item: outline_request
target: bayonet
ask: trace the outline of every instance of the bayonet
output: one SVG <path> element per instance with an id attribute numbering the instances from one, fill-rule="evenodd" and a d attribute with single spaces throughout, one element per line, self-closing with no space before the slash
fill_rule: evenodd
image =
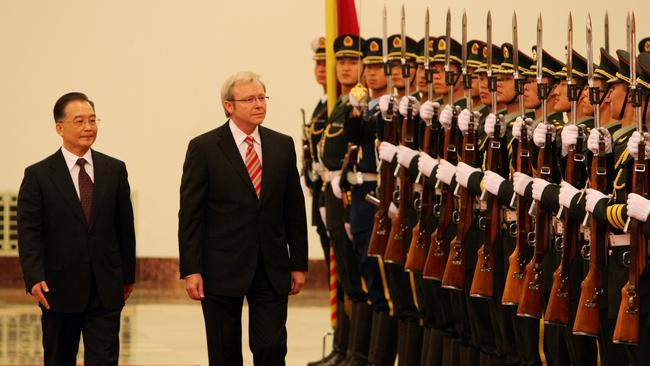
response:
<path id="1" fill-rule="evenodd" d="M 410 95 L 410 75 L 409 66 L 406 59 L 406 33 L 405 26 L 406 28 L 405 12 L 405 8 L 402 4 L 401 13 L 401 57 L 402 71 L 402 75 L 405 80 L 405 95 L 408 96 Z"/>
<path id="2" fill-rule="evenodd" d="M 605 49 L 609 54 L 610 50 L 610 46 L 609 31 L 609 19 L 608 12 L 606 11 L 604 23 L 604 31 Z"/>
<path id="3" fill-rule="evenodd" d="M 451 37 L 451 15 L 449 7 L 446 16 L 446 27 L 445 40 L 446 44 L 445 53 L 445 71 L 446 83 L 448 86 L 448 104 L 451 105 L 453 104 L 453 86 L 454 76 L 451 71 L 450 67 Z"/>
<path id="4" fill-rule="evenodd" d="M 519 63 L 518 31 L 517 17 L 516 12 L 513 12 L 512 23 L 513 52 L 513 61 L 515 89 L 516 94 L 518 97 L 519 106 L 521 117 L 525 119 L 524 93 L 525 85 L 525 78 L 522 78 L 520 74 Z"/>
<path id="5" fill-rule="evenodd" d="M 492 40 L 492 22 L 491 11 L 488 11 L 487 18 L 487 66 L 488 88 L 490 92 L 492 101 L 492 113 L 497 113 L 497 100 L 496 98 L 497 82 L 496 78 L 493 74 L 493 63 Z"/>
<path id="6" fill-rule="evenodd" d="M 571 11 L 569 14 L 567 29 L 567 90 L 567 94 L 568 98 L 571 103 L 570 123 L 575 125 L 577 120 L 577 102 L 579 98 L 578 88 L 573 79 L 573 21 Z"/>
<path id="7" fill-rule="evenodd" d="M 630 19 L 630 43 L 629 47 L 630 61 L 630 69 L 631 87 L 632 91 L 631 95 L 632 99 L 632 104 L 635 109 L 635 113 L 637 125 L 637 130 L 643 137 L 643 132 L 642 103 L 642 97 L 638 86 L 637 75 L 637 65 L 636 32 L 636 24 L 634 12 L 631 12 L 629 17 Z"/>
<path id="8" fill-rule="evenodd" d="M 537 56 L 537 65 L 536 76 L 538 87 L 538 95 L 542 103 L 542 122 L 547 124 L 547 105 L 546 101 L 548 94 L 547 85 L 543 81 L 543 65 L 542 61 L 543 57 L 543 26 L 541 12 L 538 17 L 537 26 L 537 46 L 536 50 Z"/>
<path id="9" fill-rule="evenodd" d="M 389 106 L 387 114 L 385 117 L 385 121 L 392 121 L 392 115 L 394 99 L 392 78 L 391 74 L 392 74 L 390 62 L 388 56 L 388 42 L 387 19 L 387 15 L 386 4 L 384 4 L 382 15 L 382 31 L 383 35 L 382 48 L 382 52 L 384 68 L 384 74 L 387 80 L 387 87 L 390 98 Z"/>
<path id="10" fill-rule="evenodd" d="M 433 88 L 432 71 L 430 67 L 430 56 L 429 52 L 430 36 L 430 21 L 429 8 L 427 7 L 425 18 L 425 25 L 424 48 L 424 62 L 425 78 L 427 85 L 428 100 L 431 101 L 433 100 Z"/>
<path id="11" fill-rule="evenodd" d="M 462 24 L 462 70 L 463 86 L 465 90 L 466 94 L 466 106 L 471 112 L 472 108 L 472 101 L 471 90 L 472 86 L 471 77 L 468 73 L 467 68 L 467 60 L 468 56 L 467 54 L 468 50 L 467 39 L 467 18 L 466 11 L 463 9 Z"/>
<path id="12" fill-rule="evenodd" d="M 588 14 L 586 25 L 587 58 L 588 60 L 587 66 L 588 74 L 588 84 L 590 92 L 590 102 L 594 107 L 594 124 L 596 129 L 600 128 L 600 118 L 599 113 L 600 105 L 600 88 L 596 88 L 594 85 L 594 72 L 593 49 L 593 34 L 592 23 L 590 14 Z"/>

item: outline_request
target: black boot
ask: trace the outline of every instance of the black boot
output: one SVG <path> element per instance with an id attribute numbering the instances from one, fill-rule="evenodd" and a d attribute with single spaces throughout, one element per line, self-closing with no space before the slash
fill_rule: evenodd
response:
<path id="1" fill-rule="evenodd" d="M 438 366 L 442 365 L 443 347 L 443 336 L 441 332 L 435 329 L 431 329 L 429 332 L 429 336 L 428 339 L 424 338 L 422 343 L 423 353 L 424 355 L 426 352 L 426 359 L 421 359 L 421 366 Z"/>
<path id="2" fill-rule="evenodd" d="M 364 302 L 357 302 L 353 304 L 352 310 L 351 329 L 348 345 L 348 351 L 344 362 L 341 363 L 340 366 L 366 366 L 368 361 L 368 351 L 370 339 L 370 335 L 372 326 L 372 312 L 370 306 Z"/>
<path id="3" fill-rule="evenodd" d="M 415 366 L 419 365 L 422 343 L 422 334 L 423 328 L 419 323 L 418 319 L 413 319 L 409 320 L 400 320 L 398 326 L 399 330 L 398 339 L 398 366 Z"/>
<path id="4" fill-rule="evenodd" d="M 373 312 L 372 319 L 372 328 L 368 356 L 368 366 L 393 366 L 395 361 L 397 341 L 397 319 L 384 312 Z"/>
<path id="5" fill-rule="evenodd" d="M 333 348 L 330 353 L 320 360 L 309 362 L 306 366 L 313 366 L 336 365 L 343 361 L 347 352 L 347 345 L 350 329 L 350 320 L 345 313 L 343 306 L 343 301 L 339 301 L 337 304 L 337 326 L 334 331 L 333 342 Z"/>
<path id="6" fill-rule="evenodd" d="M 420 365 L 422 366 L 426 366 L 427 364 L 427 360 L 429 356 L 429 352 L 430 348 L 428 347 L 427 346 L 430 340 L 432 328 L 425 327 L 424 330 L 423 334 L 422 343 L 423 346 L 421 352 L 420 361 Z"/>

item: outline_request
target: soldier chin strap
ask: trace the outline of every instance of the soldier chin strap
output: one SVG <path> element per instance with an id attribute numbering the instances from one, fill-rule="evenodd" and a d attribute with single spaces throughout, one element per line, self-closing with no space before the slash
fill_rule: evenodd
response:
<path id="1" fill-rule="evenodd" d="M 629 96 L 630 88 L 626 88 L 626 92 L 623 105 L 619 114 L 618 120 L 622 120 L 627 106 L 627 101 Z"/>

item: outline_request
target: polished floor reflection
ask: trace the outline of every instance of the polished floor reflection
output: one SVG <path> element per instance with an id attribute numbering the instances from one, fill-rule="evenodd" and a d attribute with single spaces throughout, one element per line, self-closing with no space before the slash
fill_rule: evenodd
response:
<path id="1" fill-rule="evenodd" d="M 182 288 L 170 289 L 137 289 L 122 313 L 121 344 L 120 364 L 142 366 L 161 365 L 208 365 L 202 315 L 200 305 L 187 300 Z M 0 289 L 0 366 L 15 365 L 42 365 L 42 356 L 40 318 L 40 310 L 31 299 L 20 289 Z M 288 346 L 287 365 L 305 365 L 307 362 L 318 358 L 322 351 L 322 336 L 329 330 L 327 296 L 326 291 L 309 291 L 290 299 L 288 325 Z M 252 365 L 252 356 L 247 348 L 247 311 L 245 307 L 242 322 L 243 333 L 244 365 Z M 81 365 L 83 358 L 83 346 L 81 344 L 78 361 Z"/>

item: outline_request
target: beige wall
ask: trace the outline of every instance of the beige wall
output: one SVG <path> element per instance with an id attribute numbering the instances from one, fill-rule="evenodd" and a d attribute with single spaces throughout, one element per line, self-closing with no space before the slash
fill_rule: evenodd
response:
<path id="1" fill-rule="evenodd" d="M 63 93 L 74 90 L 84 91 L 96 102 L 98 115 L 103 119 L 96 149 L 124 160 L 129 168 L 132 190 L 137 193 L 138 256 L 173 257 L 177 255 L 176 239 L 179 183 L 186 145 L 191 137 L 220 125 L 225 120 L 219 101 L 219 85 L 232 72 L 247 69 L 257 71 L 265 77 L 271 98 L 266 125 L 300 139 L 300 106 L 310 111 L 321 92 L 313 80 L 310 44 L 311 38 L 324 33 L 324 6 L 321 0 L 283 1 L 221 1 L 121 0 L 105 1 L 71 0 L 45 1 L 1 0 L 0 5 L 0 109 L 2 113 L 0 152 L 0 190 L 18 190 L 24 167 L 45 157 L 61 146 L 51 116 L 52 103 Z M 624 46 L 625 12 L 629 7 L 637 10 L 638 35 L 650 35 L 650 3 L 643 1 L 608 3 L 604 1 L 552 1 L 543 2 L 542 12 L 545 20 L 545 48 L 561 58 L 565 37 L 566 17 L 569 10 L 574 12 L 576 49 L 584 51 L 584 19 L 588 8 L 593 14 L 596 46 L 602 44 L 602 21 L 605 8 L 609 5 L 612 49 Z M 460 17 L 463 7 L 468 9 L 470 38 L 484 38 L 484 23 L 487 1 L 434 2 L 441 7 L 432 10 L 432 34 L 437 35 L 444 33 L 444 10 L 452 3 L 453 36 L 460 39 Z M 533 42 L 536 18 L 540 7 L 529 2 L 514 2 L 519 18 L 521 48 L 528 49 Z M 513 1 L 491 1 L 495 42 L 509 41 Z M 380 35 L 382 1 L 365 0 L 360 6 L 363 37 Z M 417 39 L 423 36 L 423 9 L 435 3 L 411 0 L 407 4 L 407 32 Z M 398 12 L 401 2 L 389 1 L 390 32 L 399 30 Z M 310 258 L 322 257 L 316 236 L 311 234 Z"/>

